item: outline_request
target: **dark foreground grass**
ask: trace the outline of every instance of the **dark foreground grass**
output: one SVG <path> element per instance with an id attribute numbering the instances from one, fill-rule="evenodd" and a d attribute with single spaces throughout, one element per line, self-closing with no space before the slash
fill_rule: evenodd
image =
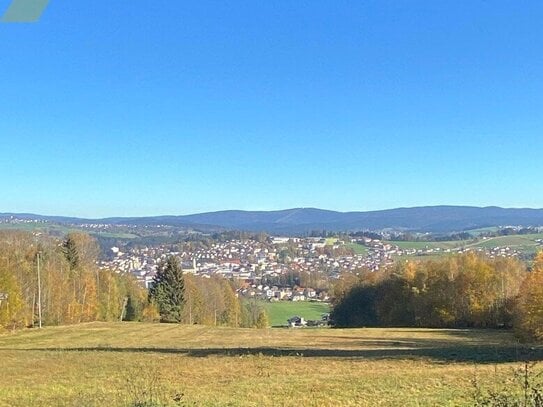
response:
<path id="1" fill-rule="evenodd" d="M 492 331 L 406 329 L 275 329 L 261 330 L 127 323 L 110 324 L 94 323 L 77 326 L 48 328 L 0 335 L 0 406 L 132 406 L 153 400 L 174 405 L 217 406 L 442 406 L 472 405 L 472 381 L 476 375 L 479 385 L 494 389 L 511 376 L 511 371 L 525 360 L 543 360 L 543 347 L 518 345 L 508 332 Z"/>

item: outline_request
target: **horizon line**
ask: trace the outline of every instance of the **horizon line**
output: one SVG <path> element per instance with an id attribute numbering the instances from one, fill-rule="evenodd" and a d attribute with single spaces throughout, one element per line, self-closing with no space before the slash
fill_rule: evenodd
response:
<path id="1" fill-rule="evenodd" d="M 341 210 L 327 209 L 309 206 L 305 207 L 295 207 L 279 209 L 261 210 L 257 209 L 253 210 L 249 209 L 228 209 L 180 214 L 137 215 L 127 216 L 118 215 L 97 217 L 76 215 L 63 215 L 49 214 L 30 212 L 0 212 L 0 216 L 14 216 L 12 215 L 27 216 L 54 217 L 65 218 L 72 218 L 82 220 L 103 220 L 119 218 L 123 219 L 142 218 L 173 217 L 179 217 L 230 212 L 257 212 L 266 213 L 287 211 L 300 210 L 314 210 L 332 212 L 345 214 L 352 213 L 359 213 L 380 212 L 405 209 L 440 208 L 446 207 L 459 208 L 466 208 L 485 209 L 492 208 L 509 210 L 513 209 L 520 210 L 543 210 L 543 208 L 527 207 L 508 207 L 496 205 L 476 206 L 478 205 L 463 205 L 438 204 L 434 205 L 403 206 L 380 209 L 364 210 Z"/>

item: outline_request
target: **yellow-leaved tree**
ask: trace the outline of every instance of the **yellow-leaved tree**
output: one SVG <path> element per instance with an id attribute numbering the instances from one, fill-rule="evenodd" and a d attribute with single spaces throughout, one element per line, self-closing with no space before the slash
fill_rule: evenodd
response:
<path id="1" fill-rule="evenodd" d="M 516 321 L 515 328 L 518 334 L 522 339 L 543 341 L 543 251 L 540 251 L 535 258 L 533 266 L 531 271 L 525 279 L 520 290 L 516 313 Z"/>

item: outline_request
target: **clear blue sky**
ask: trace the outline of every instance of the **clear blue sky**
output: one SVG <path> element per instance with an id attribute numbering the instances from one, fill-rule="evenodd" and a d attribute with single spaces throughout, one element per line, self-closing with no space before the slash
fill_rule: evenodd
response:
<path id="1" fill-rule="evenodd" d="M 38 24 L 0 24 L 0 211 L 87 216 L 182 214 L 225 209 L 275 209 L 307 206 L 341 210 L 365 210 L 439 204 L 495 205 L 513 207 L 543 207 L 543 1 L 300 1 L 248 1 L 96 0 L 90 1 L 52 0 Z M 10 1 L 0 0 L 0 9 L 6 9 Z"/>

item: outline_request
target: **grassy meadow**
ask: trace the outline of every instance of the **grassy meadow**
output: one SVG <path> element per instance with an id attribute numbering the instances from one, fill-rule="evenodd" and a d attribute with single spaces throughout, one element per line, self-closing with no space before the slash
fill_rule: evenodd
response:
<path id="1" fill-rule="evenodd" d="M 163 405 L 208 406 L 472 406 L 473 377 L 485 388 L 500 386 L 524 360 L 543 360 L 543 347 L 521 347 L 506 331 L 406 329 L 245 329 L 138 323 L 90 323 L 77 326 L 50 327 L 0 335 L 0 406 L 138 406 Z"/>
<path id="2" fill-rule="evenodd" d="M 442 250 L 452 250 L 462 248 L 473 248 L 471 249 L 483 248 L 490 249 L 498 247 L 502 248 L 507 247 L 524 252 L 533 253 L 543 246 L 536 240 L 543 239 L 543 234 L 528 234 L 526 235 L 518 235 L 491 237 L 486 239 L 479 238 L 469 241 L 450 241 L 436 242 L 414 241 L 393 241 L 387 242 L 404 249 L 434 249 L 438 248 Z"/>
<path id="3" fill-rule="evenodd" d="M 361 244 L 357 243 L 349 243 L 345 246 L 353 250 L 354 253 L 358 255 L 367 255 L 368 251 L 368 248 L 365 246 Z"/>
<path id="4" fill-rule="evenodd" d="M 444 241 L 440 242 L 422 241 L 388 241 L 387 243 L 397 246 L 402 249 L 412 249 L 416 250 L 423 249 L 434 249 L 439 248 L 443 250 L 448 249 L 453 249 L 462 247 L 466 246 L 469 242 L 465 241 Z"/>
<path id="5" fill-rule="evenodd" d="M 478 241 L 474 246 L 475 247 L 489 248 L 500 247 L 510 247 L 525 252 L 534 252 L 542 246 L 535 240 L 543 239 L 543 234 L 527 234 L 525 235 L 515 235 L 494 237 Z"/>
<path id="6" fill-rule="evenodd" d="M 300 316 L 307 320 L 321 320 L 322 314 L 330 312 L 330 306 L 328 303 L 318 302 L 305 302 L 280 301 L 276 302 L 260 302 L 265 309 L 268 315 L 269 321 L 271 326 L 287 325 L 287 320 L 294 316 Z"/>
<path id="7" fill-rule="evenodd" d="M 72 232 L 81 232 L 81 229 L 75 228 L 53 223 L 19 223 L 15 224 L 5 223 L 0 223 L 0 231 L 5 230 L 12 230 L 44 233 L 49 234 L 65 235 Z M 138 237 L 135 233 L 111 232 L 88 230 L 84 232 L 97 237 L 105 237 L 123 239 L 133 239 Z"/>

